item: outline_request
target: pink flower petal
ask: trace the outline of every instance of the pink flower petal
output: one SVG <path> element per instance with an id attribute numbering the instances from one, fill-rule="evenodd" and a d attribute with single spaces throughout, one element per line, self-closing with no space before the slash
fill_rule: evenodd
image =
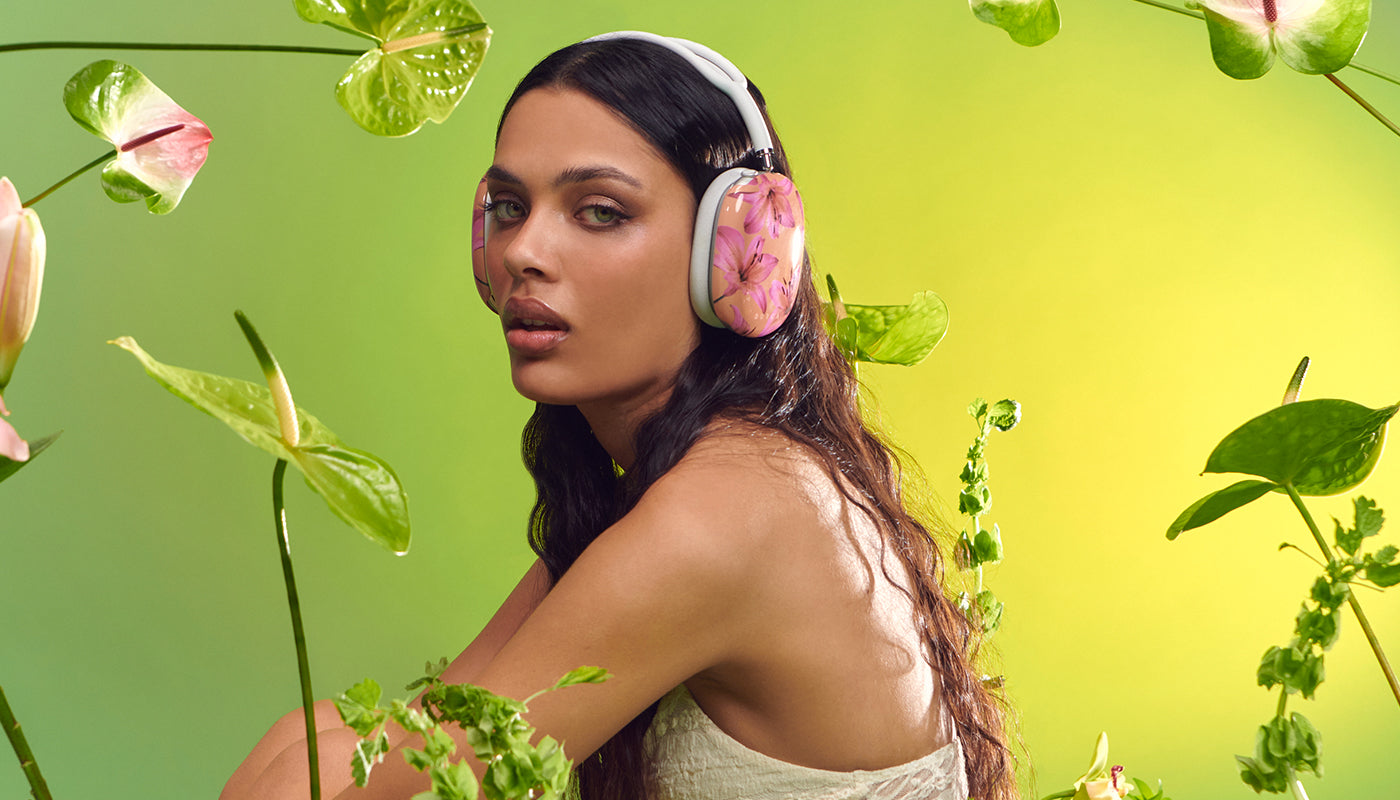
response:
<path id="1" fill-rule="evenodd" d="M 19 436 L 12 426 L 2 418 L 0 418 L 0 455 L 14 461 L 27 461 L 31 455 L 28 443 Z M 0 416 L 8 415 L 1 396 L 0 398 Z"/>
<path id="2" fill-rule="evenodd" d="M 22 204 L 17 192 L 11 181 L 6 176 L 0 179 L 0 219 L 19 214 L 22 209 Z"/>

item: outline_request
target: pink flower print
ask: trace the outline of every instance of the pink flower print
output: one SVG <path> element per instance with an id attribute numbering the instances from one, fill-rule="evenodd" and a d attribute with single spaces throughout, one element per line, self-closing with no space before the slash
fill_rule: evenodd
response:
<path id="1" fill-rule="evenodd" d="M 763 311 L 767 311 L 768 297 L 763 285 L 777 265 L 777 257 L 762 251 L 763 237 L 753 237 L 745 244 L 746 237 L 736 229 L 729 226 L 719 226 L 716 235 L 716 250 L 714 266 L 719 269 L 726 282 L 725 289 L 716 296 L 715 300 L 743 291 Z"/>
<path id="2" fill-rule="evenodd" d="M 473 215 L 471 235 L 471 247 L 473 251 L 479 250 L 483 250 L 485 246 L 485 232 L 486 218 L 485 213 L 477 213 Z"/>
<path id="3" fill-rule="evenodd" d="M 729 196 L 751 206 L 745 217 L 744 231 L 751 235 L 765 229 L 770 237 L 777 238 L 781 232 L 781 228 L 796 228 L 796 217 L 794 213 L 794 200 L 800 214 L 801 202 L 792 183 L 783 176 L 763 172 L 744 185 L 733 190 Z"/>

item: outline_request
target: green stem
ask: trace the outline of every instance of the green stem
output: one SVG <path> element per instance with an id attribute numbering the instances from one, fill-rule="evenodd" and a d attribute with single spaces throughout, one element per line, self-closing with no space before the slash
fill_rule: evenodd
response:
<path id="1" fill-rule="evenodd" d="M 1276 711 L 1276 717 L 1281 718 L 1283 717 L 1287 706 L 1288 694 L 1286 687 L 1280 687 L 1280 697 Z"/>
<path id="2" fill-rule="evenodd" d="M 359 56 L 364 54 L 364 49 L 271 45 L 218 44 L 114 42 L 52 41 L 40 41 L 0 45 L 0 52 L 11 52 L 27 50 L 56 49 L 146 50 L 169 51 L 262 52 L 300 53 Z"/>
<path id="3" fill-rule="evenodd" d="M 1324 76 L 1350 97 L 1382 124 L 1395 134 L 1400 137 L 1400 126 L 1393 122 L 1334 75 L 1329 73 Z"/>
<path id="4" fill-rule="evenodd" d="M 36 762 L 19 724 L 14 715 L 1 688 L 0 689 L 0 721 L 19 761 L 22 769 L 30 785 L 34 800 L 52 800 L 52 796 Z"/>
<path id="5" fill-rule="evenodd" d="M 289 541 L 286 530 L 286 519 L 283 496 L 283 483 L 288 461 L 280 458 L 275 465 L 273 476 L 273 500 L 277 537 L 291 617 L 296 650 L 305 724 L 311 800 L 320 800 L 320 785 L 316 730 L 308 656 L 292 565 Z"/>
<path id="6" fill-rule="evenodd" d="M 1361 627 L 1398 704 L 1400 704 L 1400 682 L 1389 662 L 1377 637 L 1353 592 L 1349 591 L 1347 600 Z M 1303 502 L 1301 497 L 1290 482 L 1282 485 L 1303 517 L 1330 566 L 1336 564 L 1335 558 L 1325 541 L 1318 527 Z"/>
<path id="7" fill-rule="evenodd" d="M 28 208 L 46 197 L 69 182 L 95 167 L 117 156 L 117 151 L 114 149 L 83 166 L 36 196 L 22 204 L 22 208 Z"/>
<path id="8" fill-rule="evenodd" d="M 1156 0 L 1135 0 L 1138 2 L 1165 10 L 1172 11 L 1187 16 L 1203 20 L 1204 16 L 1202 13 L 1193 11 Z"/>
<path id="9" fill-rule="evenodd" d="M 1400 85 L 1400 78 L 1364 65 L 1351 61 L 1348 66 L 1359 71 L 1373 76 L 1389 82 L 1396 85 Z"/>
<path id="10" fill-rule="evenodd" d="M 1291 763 L 1286 765 L 1287 769 L 1289 786 L 1295 800 L 1309 800 L 1308 796 Z"/>

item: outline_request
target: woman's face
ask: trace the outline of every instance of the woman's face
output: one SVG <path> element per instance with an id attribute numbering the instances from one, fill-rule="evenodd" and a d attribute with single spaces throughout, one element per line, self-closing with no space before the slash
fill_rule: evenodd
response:
<path id="1" fill-rule="evenodd" d="M 487 182 L 491 205 L 488 210 L 487 274 L 501 314 L 515 388 L 529 399 L 552 404 L 621 408 L 624 413 L 647 408 L 665 398 L 679 366 L 698 343 L 698 323 L 689 304 L 688 268 L 696 202 L 689 186 L 677 170 L 641 136 L 604 105 L 574 90 L 534 89 L 521 96 L 504 119 Z"/>

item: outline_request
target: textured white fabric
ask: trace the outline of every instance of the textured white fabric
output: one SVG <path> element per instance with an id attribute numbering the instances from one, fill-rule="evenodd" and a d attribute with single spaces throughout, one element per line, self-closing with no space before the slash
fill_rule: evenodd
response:
<path id="1" fill-rule="evenodd" d="M 964 757 L 958 739 L 918 760 L 881 770 L 844 772 L 823 770 L 791 764 L 753 751 L 724 733 L 698 706 L 683 684 L 662 699 L 644 742 L 652 764 L 656 800 L 956 800 L 968 800 Z"/>

